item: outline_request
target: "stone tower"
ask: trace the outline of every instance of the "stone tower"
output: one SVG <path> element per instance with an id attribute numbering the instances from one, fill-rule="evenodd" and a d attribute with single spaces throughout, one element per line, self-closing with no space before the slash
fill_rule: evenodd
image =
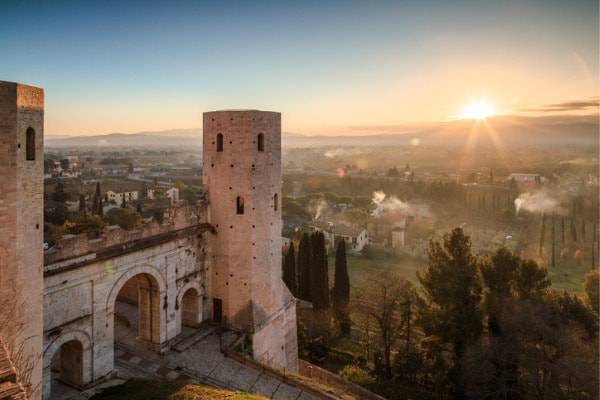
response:
<path id="1" fill-rule="evenodd" d="M 208 191 L 209 205 L 209 221 L 217 230 L 211 244 L 210 273 L 213 297 L 213 317 L 228 327 L 249 333 L 252 339 L 253 358 L 277 368 L 297 370 L 297 350 L 295 300 L 281 280 L 281 113 L 253 110 L 228 110 L 203 113 L 203 182 Z"/>
<path id="2" fill-rule="evenodd" d="M 42 89 L 20 84 L 0 81 L 0 337 L 11 346 L 15 357 L 15 347 L 22 345 L 22 360 L 17 360 L 17 366 L 24 378 L 30 375 L 27 389 L 30 393 L 30 399 L 40 399 L 42 366 L 41 357 L 42 346 L 43 270 L 43 136 L 44 94 Z"/>

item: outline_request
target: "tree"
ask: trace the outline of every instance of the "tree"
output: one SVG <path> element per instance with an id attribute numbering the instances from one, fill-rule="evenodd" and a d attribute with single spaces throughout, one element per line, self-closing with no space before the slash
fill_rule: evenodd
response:
<path id="1" fill-rule="evenodd" d="M 487 288 L 484 299 L 484 306 L 485 310 L 488 315 L 488 329 L 491 334 L 500 334 L 498 323 L 499 314 L 502 309 L 502 304 L 504 300 L 511 297 L 520 260 L 518 256 L 513 255 L 510 251 L 505 248 L 500 248 L 490 259 L 481 263 L 480 270 L 483 282 Z"/>
<path id="2" fill-rule="evenodd" d="M 417 275 L 422 286 L 421 294 L 423 299 L 419 312 L 419 320 L 425 335 L 438 338 L 441 344 L 447 344 L 451 350 L 452 366 L 448 372 L 450 379 L 454 384 L 454 393 L 456 398 L 461 399 L 465 397 L 461 364 L 461 360 L 468 346 L 479 338 L 482 331 L 482 317 L 479 306 L 482 295 L 482 289 L 478 271 L 479 262 L 476 257 L 472 255 L 470 238 L 466 236 L 461 228 L 455 228 L 451 233 L 445 235 L 442 242 L 430 242 L 428 257 L 428 266 L 424 273 Z"/>
<path id="3" fill-rule="evenodd" d="M 345 336 L 350 334 L 351 323 L 349 313 L 350 285 L 347 267 L 345 240 L 340 240 L 337 247 L 335 263 L 334 285 L 332 298 L 333 302 L 334 315 L 338 323 L 341 334 Z"/>
<path id="4" fill-rule="evenodd" d="M 311 301 L 311 275 L 312 253 L 312 249 L 309 234 L 304 232 L 299 244 L 298 259 L 298 297 L 303 300 L 307 301 Z"/>
<path id="5" fill-rule="evenodd" d="M 294 245 L 292 241 L 284 256 L 283 265 L 283 270 L 282 277 L 284 282 L 292 294 L 296 296 L 298 291 L 297 284 L 296 262 Z"/>
<path id="6" fill-rule="evenodd" d="M 121 204 L 121 208 L 127 208 L 127 202 L 124 194 L 123 197 Z"/>
<path id="7" fill-rule="evenodd" d="M 62 170 L 67 171 L 69 168 L 69 160 L 67 159 L 61 159 L 60 163 L 61 165 Z"/>
<path id="8" fill-rule="evenodd" d="M 64 186 L 63 183 L 59 182 L 56 186 L 54 191 L 52 195 L 52 200 L 58 202 L 63 203 L 71 198 L 70 197 L 64 190 Z"/>
<path id="9" fill-rule="evenodd" d="M 85 197 L 83 194 L 80 194 L 79 199 L 79 211 L 81 212 L 85 211 L 86 208 Z"/>
<path id="10" fill-rule="evenodd" d="M 585 292 L 586 300 L 590 306 L 595 312 L 597 314 L 599 313 L 600 299 L 599 291 L 600 287 L 600 272 L 597 270 L 593 270 L 587 274 L 584 283 L 584 288 Z"/>
<path id="11" fill-rule="evenodd" d="M 55 225 L 63 225 L 67 218 L 68 214 L 68 210 L 64 204 L 57 204 L 52 210 L 45 213 L 45 220 Z"/>
<path id="12" fill-rule="evenodd" d="M 414 289 L 410 283 L 404 279 L 390 273 L 383 273 L 370 280 L 367 288 L 359 288 L 357 296 L 357 310 L 366 320 L 373 320 L 377 329 L 377 336 L 382 355 L 383 378 L 390 379 L 392 375 L 392 351 L 405 332 L 409 322 L 404 318 L 408 315 L 404 312 L 405 304 L 413 302 L 416 295 Z"/>
<path id="13" fill-rule="evenodd" d="M 101 233 L 103 229 L 106 224 L 105 223 L 100 216 L 94 215 L 87 213 L 76 216 L 72 221 L 68 221 L 66 224 L 66 233 L 73 234 L 77 234 L 86 233 L 92 237 L 98 237 Z"/>
<path id="14" fill-rule="evenodd" d="M 142 206 L 141 202 L 138 202 L 136 208 L 136 212 L 137 210 L 138 214 L 142 215 L 143 214 L 142 211 Z"/>
<path id="15" fill-rule="evenodd" d="M 547 272 L 545 268 L 539 267 L 535 261 L 531 260 L 522 260 L 517 269 L 515 279 L 515 289 L 517 296 L 521 299 L 525 299 L 538 298 L 544 294 L 546 289 L 551 285 L 551 281 L 547 277 Z"/>
<path id="16" fill-rule="evenodd" d="M 499 320 L 503 336 L 480 342 L 470 348 L 465 358 L 465 372 L 467 383 L 467 391 L 472 399 L 591 399 L 598 397 L 598 350 L 595 340 L 586 341 L 581 333 L 581 328 L 577 323 L 561 321 L 561 313 L 557 311 L 558 304 L 552 301 L 512 299 L 504 304 L 505 311 Z M 511 368 L 504 368 L 508 364 Z"/>
<path id="17" fill-rule="evenodd" d="M 135 211 L 131 209 L 127 208 L 113 208 L 107 212 L 106 219 L 110 225 L 119 225 L 122 229 L 129 230 L 133 229 L 139 224 L 140 220 L 140 215 Z"/>
<path id="18" fill-rule="evenodd" d="M 97 209 L 95 213 L 95 214 L 100 216 L 101 218 L 104 214 L 103 198 L 99 196 L 97 204 Z"/>
<path id="19" fill-rule="evenodd" d="M 312 260 L 310 276 L 311 276 L 311 287 L 310 287 L 313 310 L 329 310 L 330 305 L 329 292 L 327 260 L 324 234 L 321 232 L 316 232 L 311 236 L 312 252 Z"/>

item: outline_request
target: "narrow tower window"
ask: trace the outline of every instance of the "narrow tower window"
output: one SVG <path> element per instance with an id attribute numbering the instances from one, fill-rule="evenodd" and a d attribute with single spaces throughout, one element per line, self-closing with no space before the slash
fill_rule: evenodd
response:
<path id="1" fill-rule="evenodd" d="M 257 139 L 257 145 L 259 153 L 264 151 L 264 135 L 263 133 L 259 133 Z"/>
<path id="2" fill-rule="evenodd" d="M 26 160 L 35 160 L 35 130 L 31 127 L 27 129 L 26 134 Z"/>
<path id="3" fill-rule="evenodd" d="M 223 152 L 223 135 L 222 133 L 218 133 L 217 136 L 217 152 Z"/>
<path id="4" fill-rule="evenodd" d="M 238 196 L 236 200 L 236 213 L 239 215 L 244 214 L 244 199 L 242 196 Z"/>
<path id="5" fill-rule="evenodd" d="M 274 211 L 277 211 L 278 209 L 278 194 L 276 193 L 273 198 L 273 203 Z"/>

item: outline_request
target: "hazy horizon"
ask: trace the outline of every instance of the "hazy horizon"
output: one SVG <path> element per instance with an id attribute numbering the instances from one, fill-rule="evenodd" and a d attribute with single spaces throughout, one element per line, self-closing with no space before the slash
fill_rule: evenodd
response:
<path id="1" fill-rule="evenodd" d="M 340 2 L 292 4 L 269 2 L 259 4 L 186 2 L 143 4 L 108 2 L 102 4 L 11 2 L 3 5 L 3 23 L 0 27 L 0 48 L 4 54 L 0 79 L 44 87 L 46 95 L 46 132 L 50 135 L 91 135 L 114 132 L 128 133 L 201 127 L 202 110 L 242 107 L 282 111 L 284 131 L 306 134 L 339 135 L 374 127 L 438 123 L 477 113 L 531 115 L 598 112 L 598 5 L 596 1 L 566 2 L 529 0 L 521 2 L 377 2 Z"/>

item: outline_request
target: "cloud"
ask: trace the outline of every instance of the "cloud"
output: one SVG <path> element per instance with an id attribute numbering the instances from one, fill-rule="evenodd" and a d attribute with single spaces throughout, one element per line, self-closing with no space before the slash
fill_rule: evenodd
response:
<path id="1" fill-rule="evenodd" d="M 573 101 L 558 103 L 543 105 L 539 107 L 522 109 L 522 111 L 533 112 L 553 112 L 576 111 L 581 111 L 592 110 L 597 111 L 600 106 L 600 99 L 598 96 L 594 96 L 586 100 Z"/>

